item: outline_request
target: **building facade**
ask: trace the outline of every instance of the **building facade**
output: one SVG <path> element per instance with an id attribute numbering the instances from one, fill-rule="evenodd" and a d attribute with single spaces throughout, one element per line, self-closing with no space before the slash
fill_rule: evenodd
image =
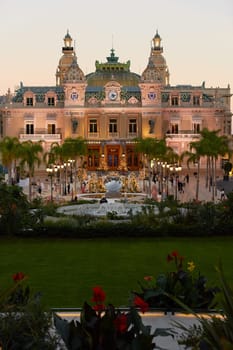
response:
<path id="1" fill-rule="evenodd" d="M 112 170 L 138 170 L 140 166 L 140 160 L 138 155 L 135 151 L 135 137 L 144 138 L 151 137 L 159 139 L 166 137 L 167 145 L 171 147 L 179 154 L 189 149 L 189 143 L 198 139 L 200 131 L 204 128 L 211 130 L 221 130 L 220 134 L 231 136 L 231 122 L 232 116 L 230 108 L 230 86 L 223 88 L 206 88 L 204 81 L 200 86 L 184 85 L 171 86 L 169 80 L 169 70 L 163 52 L 160 35 L 157 33 L 152 39 L 148 63 L 141 75 L 134 73 L 130 71 L 130 60 L 122 64 L 112 48 L 105 62 L 95 61 L 96 71 L 85 75 L 79 66 L 72 38 L 68 31 L 64 38 L 64 44 L 56 73 L 56 86 L 25 86 L 21 83 L 19 88 L 12 94 L 8 92 L 1 101 L 0 110 L 1 121 L 0 126 L 1 139 L 5 136 L 18 137 L 20 141 L 30 140 L 35 141 L 43 140 L 45 151 L 49 150 L 52 143 L 57 142 L 61 145 L 67 137 L 81 137 L 88 141 L 88 153 L 86 157 L 87 169 L 91 171 L 99 169 Z"/>

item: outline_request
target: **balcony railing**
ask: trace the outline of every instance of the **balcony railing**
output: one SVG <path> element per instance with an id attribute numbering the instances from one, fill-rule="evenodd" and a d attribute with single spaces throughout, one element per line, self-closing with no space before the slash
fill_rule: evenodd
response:
<path id="1" fill-rule="evenodd" d="M 26 141 L 30 140 L 34 141 L 38 141 L 42 140 L 51 142 L 56 141 L 60 141 L 62 137 L 61 131 L 60 127 L 59 129 L 55 129 L 55 132 L 53 133 L 47 131 L 49 130 L 45 129 L 35 129 L 34 133 L 27 133 L 25 129 L 21 129 L 19 133 L 19 137 L 20 141 Z"/>
<path id="2" fill-rule="evenodd" d="M 88 139 L 98 139 L 100 135 L 99 136 L 99 132 L 88 132 Z"/>
<path id="3" fill-rule="evenodd" d="M 200 133 L 195 132 L 192 130 L 181 130 L 177 133 L 173 133 L 168 131 L 166 134 L 166 137 L 169 138 L 191 138 L 189 139 L 198 138 L 196 139 L 200 138 Z"/>

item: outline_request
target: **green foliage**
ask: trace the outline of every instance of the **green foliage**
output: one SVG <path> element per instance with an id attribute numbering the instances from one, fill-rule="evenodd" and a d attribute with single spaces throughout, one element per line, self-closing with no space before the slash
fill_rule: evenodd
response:
<path id="1" fill-rule="evenodd" d="M 118 215 L 116 211 L 110 211 L 112 212 L 107 212 L 106 217 L 111 220 L 115 220 L 118 219 Z"/>
<path id="2" fill-rule="evenodd" d="M 5 350 L 21 349 L 48 350 L 56 350 L 58 345 L 59 340 L 58 336 L 51 333 L 52 321 L 52 313 L 44 308 L 39 294 L 31 295 L 30 290 L 28 285 L 24 285 L 27 278 L 22 272 L 19 272 L 13 276 L 14 285 L 0 292 L 0 307 L 1 311 L 0 316 L 0 346 Z"/>
<path id="3" fill-rule="evenodd" d="M 13 185 L 13 186 L 4 183 L 0 183 L 0 232 L 3 234 L 9 234 L 7 235 L 18 233 L 21 229 L 26 227 L 30 225 L 31 221 L 30 220 L 32 216 L 29 211 L 30 206 L 25 194 L 23 192 L 18 186 Z"/>
<path id="4" fill-rule="evenodd" d="M 207 279 L 197 271 L 195 265 L 192 261 L 187 263 L 187 268 L 184 267 L 184 258 L 176 251 L 173 252 L 167 256 L 167 263 L 174 262 L 175 266 L 175 269 L 166 273 L 160 273 L 156 278 L 149 276 L 144 277 L 144 282 L 139 284 L 141 292 L 134 291 L 133 294 L 137 295 L 148 303 L 151 308 L 163 309 L 173 311 L 180 308 L 179 304 L 167 295 L 172 295 L 174 296 L 196 310 L 206 310 L 213 306 L 213 301 L 215 296 L 218 291 L 218 287 L 211 288 L 207 288 L 206 284 Z"/>
<path id="5" fill-rule="evenodd" d="M 197 314 L 183 303 L 182 306 L 187 312 L 194 314 L 199 322 L 198 326 L 187 327 L 180 323 L 176 323 L 176 326 L 180 328 L 183 332 L 182 336 L 180 338 L 179 343 L 186 346 L 192 345 L 191 349 L 216 350 L 232 350 L 233 348 L 233 291 L 225 277 L 223 271 L 221 264 L 220 263 L 217 269 L 220 285 L 219 308 L 216 312 L 216 314 L 211 315 L 207 318 Z"/>
<path id="6" fill-rule="evenodd" d="M 103 350 L 124 350 L 128 349 L 137 350 L 146 350 L 157 349 L 156 345 L 153 341 L 153 338 L 157 336 L 174 336 L 170 329 L 158 329 L 151 333 L 151 326 L 145 326 L 137 310 L 134 306 L 130 307 L 127 312 L 121 311 L 110 304 L 106 307 L 103 303 L 105 298 L 105 294 L 100 286 L 93 289 L 97 289 L 97 294 L 93 297 L 93 301 L 96 303 L 94 307 L 85 302 L 82 309 L 79 322 L 78 320 L 69 322 L 55 314 L 54 317 L 54 323 L 57 330 L 65 343 L 68 350 L 94 350 L 98 349 Z"/>
<path id="7" fill-rule="evenodd" d="M 224 165 L 223 169 L 224 169 L 226 175 L 229 175 L 229 173 L 232 169 L 232 163 L 228 162 L 227 161 Z"/>

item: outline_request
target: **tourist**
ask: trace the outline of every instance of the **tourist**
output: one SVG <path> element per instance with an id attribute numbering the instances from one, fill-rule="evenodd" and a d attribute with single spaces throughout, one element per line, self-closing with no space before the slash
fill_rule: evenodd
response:
<path id="1" fill-rule="evenodd" d="M 224 200 L 225 198 L 225 193 L 224 188 L 222 188 L 220 193 L 221 195 L 221 200 Z"/>

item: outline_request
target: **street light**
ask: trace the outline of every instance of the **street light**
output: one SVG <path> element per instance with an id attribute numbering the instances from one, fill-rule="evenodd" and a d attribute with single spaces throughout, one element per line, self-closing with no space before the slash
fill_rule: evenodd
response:
<path id="1" fill-rule="evenodd" d="M 71 196 L 72 196 L 71 200 L 73 201 L 74 188 L 73 185 L 73 163 L 74 165 L 75 160 L 71 159 L 69 159 L 68 162 L 70 165 L 70 184 Z M 75 190 L 76 188 L 76 174 L 74 174 L 75 175 L 74 180 L 75 178 Z"/>
<path id="2" fill-rule="evenodd" d="M 49 178 L 50 176 L 50 188 L 51 192 L 50 192 L 51 194 L 50 195 L 51 203 L 53 200 L 53 177 L 54 175 L 57 171 L 58 170 L 57 167 L 52 167 L 54 166 L 46 168 L 46 173 L 47 171 Z"/>
<path id="3" fill-rule="evenodd" d="M 175 198 L 177 201 L 177 197 L 179 196 L 177 196 L 178 192 L 177 194 L 178 186 L 179 177 L 178 173 L 182 170 L 182 167 L 178 165 L 177 164 L 174 168 L 175 171 L 177 175 L 176 174 L 175 184 L 176 188 L 175 186 Z"/>
<path id="4" fill-rule="evenodd" d="M 67 162 L 63 163 L 64 175 L 64 184 L 63 191 L 63 195 L 67 195 L 67 167 L 71 166 L 70 165 L 70 164 L 69 162 L 65 163 Z"/>

